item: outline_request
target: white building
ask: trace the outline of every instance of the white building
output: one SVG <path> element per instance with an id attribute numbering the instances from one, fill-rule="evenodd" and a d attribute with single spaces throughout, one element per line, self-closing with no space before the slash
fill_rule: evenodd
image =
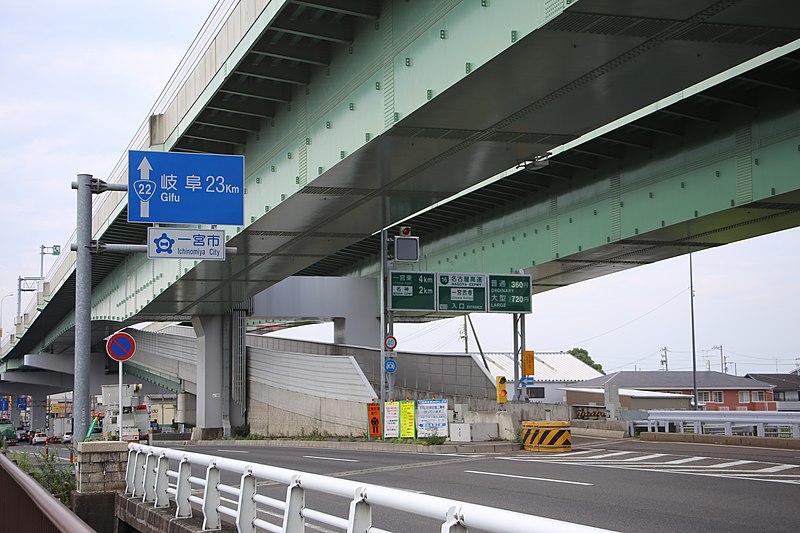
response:
<path id="1" fill-rule="evenodd" d="M 552 403 L 566 403 L 566 393 L 565 388 L 576 383 L 602 376 L 603 374 L 567 352 L 535 352 L 535 362 L 534 385 L 527 387 L 529 400 L 533 402 Z M 515 389 L 513 353 L 486 353 L 485 357 L 492 377 L 503 376 L 507 377 L 507 383 L 509 398 L 513 398 Z"/>

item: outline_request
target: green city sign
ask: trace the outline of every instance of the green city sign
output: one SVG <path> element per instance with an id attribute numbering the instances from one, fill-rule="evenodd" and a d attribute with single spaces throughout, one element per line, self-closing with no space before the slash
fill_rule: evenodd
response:
<path id="1" fill-rule="evenodd" d="M 486 312 L 486 275 L 473 273 L 437 273 L 438 311 L 481 312 Z"/>
<path id="2" fill-rule="evenodd" d="M 390 310 L 415 311 L 426 311 L 431 312 L 436 311 L 435 300 L 435 273 L 403 271 L 390 271 L 389 306 Z"/>
<path id="3" fill-rule="evenodd" d="M 532 313 L 532 293 L 531 276 L 527 275 L 508 275 L 488 274 L 488 312 L 516 313 Z"/>

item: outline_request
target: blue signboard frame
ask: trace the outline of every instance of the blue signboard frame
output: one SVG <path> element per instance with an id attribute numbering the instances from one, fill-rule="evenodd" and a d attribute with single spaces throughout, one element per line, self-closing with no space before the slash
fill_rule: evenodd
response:
<path id="1" fill-rule="evenodd" d="M 128 161 L 128 221 L 134 223 L 158 223 L 244 225 L 244 156 L 228 155 L 140 151 L 130 150 Z"/>

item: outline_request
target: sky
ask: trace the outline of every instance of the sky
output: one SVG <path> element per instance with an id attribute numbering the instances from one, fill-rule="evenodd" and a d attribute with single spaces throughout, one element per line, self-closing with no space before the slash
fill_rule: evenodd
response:
<path id="1" fill-rule="evenodd" d="M 0 3 L 0 185 L 0 227 L 4 241 L 0 254 L 0 297 L 2 320 L 5 341 L 13 329 L 18 276 L 38 277 L 40 269 L 40 246 L 58 244 L 66 251 L 75 226 L 75 193 L 69 186 L 78 173 L 88 173 L 105 180 L 119 160 L 214 6 L 216 0 L 37 1 Z M 526 317 L 527 347 L 541 352 L 583 347 L 606 370 L 659 370 L 665 346 L 669 370 L 691 370 L 692 356 L 688 255 L 535 295 L 532 314 Z M 720 348 L 732 374 L 786 372 L 800 366 L 800 348 L 794 336 L 798 323 L 800 228 L 693 254 L 697 369 L 720 370 Z M 464 351 L 461 318 L 420 325 L 397 325 L 398 350 Z M 513 344 L 511 316 L 475 314 L 472 318 L 484 351 L 511 351 Z M 331 325 L 288 329 L 280 335 L 333 341 Z M 45 274 L 57 258 L 44 256 Z M 23 293 L 23 310 L 33 294 Z M 470 332 L 469 350 L 477 350 Z"/>

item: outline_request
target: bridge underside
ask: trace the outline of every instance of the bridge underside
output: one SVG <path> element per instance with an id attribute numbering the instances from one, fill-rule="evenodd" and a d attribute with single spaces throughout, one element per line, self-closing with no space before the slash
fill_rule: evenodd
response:
<path id="1" fill-rule="evenodd" d="M 372 272 L 378 247 L 370 235 L 482 180 L 532 159 L 650 103 L 800 37 L 800 4 L 788 0 L 772 3 L 699 0 L 674 3 L 580 0 L 560 14 L 542 13 L 540 3 L 516 2 L 506 11 L 496 3 L 432 2 L 379 2 L 357 10 L 350 1 L 272 2 L 236 46 L 230 61 L 218 65 L 202 94 L 192 95 L 186 113 L 167 125 L 171 112 L 153 122 L 151 144 L 174 150 L 246 154 L 246 224 L 228 243 L 241 251 L 224 262 L 154 263 L 140 257 L 106 254 L 93 261 L 94 320 L 118 326 L 138 321 L 179 319 L 223 313 L 287 276 Z M 499 271 L 522 267 L 533 273 L 540 291 L 694 249 L 797 224 L 791 217 L 762 217 L 766 197 L 786 203 L 776 209 L 794 212 L 796 198 L 780 184 L 766 195 L 757 185 L 758 164 L 751 160 L 752 191 L 737 190 L 712 205 L 657 217 L 628 216 L 634 210 L 653 211 L 635 197 L 647 176 L 627 173 L 662 157 L 672 158 L 693 135 L 726 129 L 731 109 L 757 117 L 773 89 L 796 108 L 797 56 L 791 55 L 760 77 L 739 76 L 737 86 L 709 89 L 705 98 L 661 111 L 550 159 L 548 167 L 532 172 L 509 173 L 505 179 L 419 217 L 411 224 L 426 243 L 427 270 Z M 71 328 L 75 274 L 66 278 L 6 357 L 48 349 Z M 145 227 L 128 224 L 123 204 L 100 238 L 106 242 L 145 243 Z M 520 254 L 519 239 L 539 237 L 528 254 Z M 736 133 L 734 149 L 758 150 Z M 742 221 L 763 220 L 763 226 L 743 230 Z M 576 224 L 597 215 L 603 223 Z M 726 180 L 741 169 L 722 169 Z"/>

